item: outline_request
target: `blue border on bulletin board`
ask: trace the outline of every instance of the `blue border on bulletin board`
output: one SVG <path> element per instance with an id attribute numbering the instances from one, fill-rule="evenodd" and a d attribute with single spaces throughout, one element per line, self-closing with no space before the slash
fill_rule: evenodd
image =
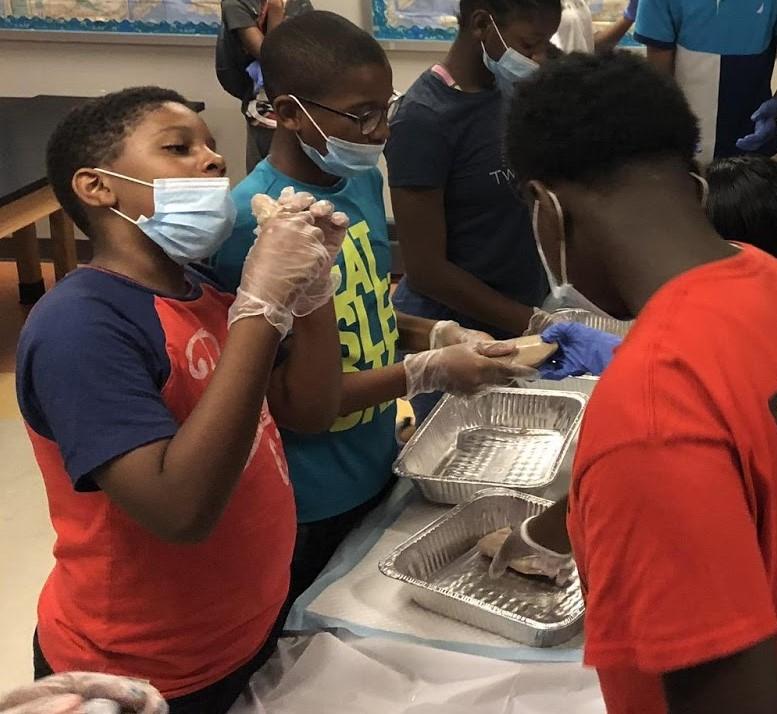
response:
<path id="1" fill-rule="evenodd" d="M 218 34 L 219 25 L 206 23 L 148 22 L 127 20 L 115 21 L 103 21 L 45 18 L 38 18 L 0 16 L 0 30 L 24 30 L 78 32 L 127 33 L 151 35 L 199 35 L 214 36 Z"/>
<path id="2" fill-rule="evenodd" d="M 388 24 L 385 0 L 372 0 L 373 34 L 377 40 L 405 40 L 428 41 L 454 41 L 458 30 L 452 29 L 414 26 L 410 27 L 396 27 Z"/>

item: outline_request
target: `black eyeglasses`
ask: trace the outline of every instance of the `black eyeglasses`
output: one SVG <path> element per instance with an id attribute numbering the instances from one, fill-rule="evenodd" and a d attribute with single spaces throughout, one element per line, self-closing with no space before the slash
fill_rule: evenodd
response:
<path id="1" fill-rule="evenodd" d="M 385 108 L 369 110 L 359 115 L 353 113 L 341 111 L 322 104 L 302 97 L 298 97 L 299 101 L 325 110 L 330 112 L 350 119 L 358 123 L 362 135 L 367 136 L 373 133 L 384 121 L 389 122 L 393 119 L 399 106 L 399 101 L 402 95 L 395 91 Z"/>

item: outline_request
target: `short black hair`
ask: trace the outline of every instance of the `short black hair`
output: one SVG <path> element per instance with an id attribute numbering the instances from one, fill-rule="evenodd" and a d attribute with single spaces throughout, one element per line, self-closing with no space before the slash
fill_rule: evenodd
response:
<path id="1" fill-rule="evenodd" d="M 461 27 L 468 27 L 473 13 L 477 10 L 486 10 L 493 18 L 497 25 L 500 20 L 505 20 L 514 15 L 522 15 L 544 11 L 561 12 L 561 0 L 461 0 L 459 11 L 459 23 Z"/>
<path id="2" fill-rule="evenodd" d="M 134 126 L 146 115 L 169 101 L 189 106 L 187 101 L 177 91 L 151 86 L 125 89 L 92 99 L 70 111 L 54 131 L 49 140 L 46 154 L 48 178 L 56 197 L 64 209 L 81 231 L 90 236 L 90 228 L 85 209 L 73 191 L 72 180 L 78 169 L 100 167 L 116 159 L 122 152 L 124 139 Z"/>
<path id="3" fill-rule="evenodd" d="M 375 64 L 389 66 L 386 54 L 374 37 L 348 20 L 334 13 L 326 11 L 312 11 L 299 16 L 287 19 L 265 37 L 261 48 L 260 59 L 266 92 L 270 101 L 283 94 L 292 94 L 310 99 L 319 99 L 334 89 L 341 80 L 343 72 L 355 67 Z"/>
<path id="4" fill-rule="evenodd" d="M 724 238 L 754 245 L 777 257 L 777 164 L 766 156 L 749 155 L 718 159 L 709 166 L 707 174 L 710 189 L 707 206 L 707 213 L 717 232 Z"/>
<path id="5" fill-rule="evenodd" d="M 507 159 L 519 185 L 531 179 L 546 181 L 593 181 L 605 178 L 625 163 L 637 160 L 676 157 L 692 168 L 699 135 L 698 122 L 690 109 L 684 94 L 672 78 L 657 71 L 643 59 L 630 52 L 623 51 L 600 56 L 575 53 L 546 62 L 533 77 L 517 83 L 507 125 Z"/>

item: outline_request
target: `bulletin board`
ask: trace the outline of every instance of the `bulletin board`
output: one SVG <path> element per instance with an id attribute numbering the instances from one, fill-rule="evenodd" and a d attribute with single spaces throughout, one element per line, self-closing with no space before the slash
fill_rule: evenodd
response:
<path id="1" fill-rule="evenodd" d="M 374 35 L 378 40 L 391 41 L 403 40 L 424 42 L 433 41 L 451 41 L 455 38 L 458 26 L 457 15 L 459 7 L 459 0 L 372 0 L 372 18 Z M 626 0 L 588 0 L 595 23 L 607 23 L 615 21 L 622 15 Z"/>
<path id="2" fill-rule="evenodd" d="M 221 21 L 220 0 L 0 0 L 0 30 L 29 30 L 114 33 L 131 33 L 151 35 L 216 35 Z"/>
<path id="3" fill-rule="evenodd" d="M 421 41 L 451 41 L 456 37 L 459 0 L 372 0 L 373 32 L 376 39 L 385 41 L 398 40 Z"/>

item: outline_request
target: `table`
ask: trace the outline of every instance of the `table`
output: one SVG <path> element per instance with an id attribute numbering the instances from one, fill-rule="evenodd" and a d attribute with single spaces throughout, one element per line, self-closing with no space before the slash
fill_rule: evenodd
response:
<path id="1" fill-rule="evenodd" d="M 76 248 L 73 224 L 61 208 L 48 184 L 45 157 L 47 142 L 54 129 L 70 110 L 86 101 L 86 97 L 42 95 L 28 98 L 0 98 L 0 218 L 0 238 L 13 239 L 19 282 L 19 295 L 21 304 L 32 304 L 45 293 L 35 222 L 48 217 L 50 227 L 56 280 L 60 279 L 76 266 Z M 197 113 L 204 109 L 204 102 L 192 102 L 191 106 Z"/>
<path id="2" fill-rule="evenodd" d="M 297 714 L 302 711 L 326 714 L 473 714 L 606 714 L 595 672 L 576 663 L 514 663 L 440 650 L 416 644 L 380 638 L 358 638 L 342 631 L 280 640 L 277 652 L 253 678 L 249 686 L 230 710 L 228 714 Z"/>
<path id="3" fill-rule="evenodd" d="M 0 225 L 0 238 L 9 238 L 14 241 L 19 284 L 19 298 L 23 304 L 32 304 L 45 292 L 40 263 L 40 257 L 35 222 L 41 219 L 49 217 L 56 279 L 60 279 L 76 266 L 76 250 L 73 224 L 61 209 L 46 179 L 45 149 L 48 139 L 55 127 L 71 109 L 85 101 L 83 97 L 38 96 L 29 98 L 0 98 Z"/>

